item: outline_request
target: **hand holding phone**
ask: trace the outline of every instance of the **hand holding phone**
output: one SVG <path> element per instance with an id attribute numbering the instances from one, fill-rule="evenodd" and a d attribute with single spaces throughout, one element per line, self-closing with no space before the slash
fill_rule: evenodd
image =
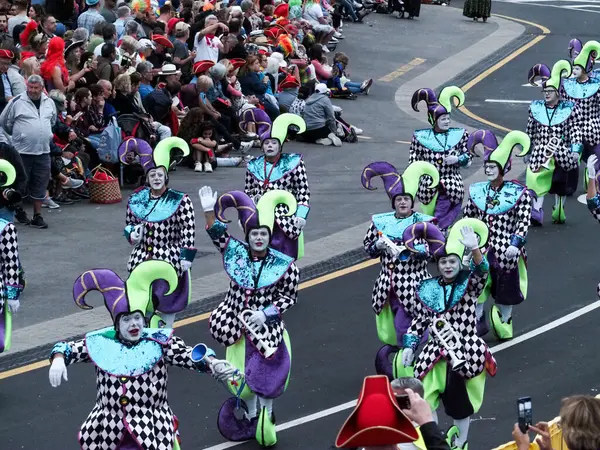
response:
<path id="1" fill-rule="evenodd" d="M 531 397 L 522 397 L 517 400 L 518 416 L 518 422 L 519 428 L 522 433 L 526 433 L 533 423 L 532 416 L 532 402 Z"/>

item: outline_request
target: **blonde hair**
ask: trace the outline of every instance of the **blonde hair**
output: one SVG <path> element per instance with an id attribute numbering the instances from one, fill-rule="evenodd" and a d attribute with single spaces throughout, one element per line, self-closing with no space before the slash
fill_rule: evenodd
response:
<path id="1" fill-rule="evenodd" d="M 125 74 L 120 74 L 114 81 L 114 88 L 116 91 L 120 91 L 126 94 L 132 93 L 131 92 L 132 88 L 131 83 L 131 79 L 129 75 Z"/>
<path id="2" fill-rule="evenodd" d="M 214 85 L 212 78 L 206 75 L 201 75 L 197 80 L 197 84 L 199 88 L 203 90 L 207 90 L 213 87 Z"/>
<path id="3" fill-rule="evenodd" d="M 23 61 L 21 65 L 21 74 L 24 79 L 28 79 L 32 75 L 36 74 L 39 75 L 40 73 L 40 62 L 35 57 L 31 57 Z"/>
<path id="4" fill-rule="evenodd" d="M 229 59 L 223 59 L 218 62 L 227 68 L 226 69 L 228 75 L 229 74 L 231 73 L 233 69 L 233 65 L 230 61 Z"/>
<path id="5" fill-rule="evenodd" d="M 561 426 L 564 440 L 570 450 L 595 450 L 600 449 L 600 399 L 588 396 L 578 395 L 563 399 L 560 414 Z"/>

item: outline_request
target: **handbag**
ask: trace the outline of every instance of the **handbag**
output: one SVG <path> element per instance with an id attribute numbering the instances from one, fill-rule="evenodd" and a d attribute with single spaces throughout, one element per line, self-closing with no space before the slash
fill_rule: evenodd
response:
<path id="1" fill-rule="evenodd" d="M 100 166 L 98 166 L 92 170 L 92 176 L 88 183 L 91 203 L 106 204 L 118 203 L 122 201 L 122 196 L 118 179 L 112 175 L 110 171 Z"/>
<path id="2" fill-rule="evenodd" d="M 98 155 L 101 161 L 114 164 L 119 162 L 118 155 L 118 149 L 122 141 L 121 130 L 118 124 L 117 119 L 113 117 L 107 127 L 101 132 L 97 149 Z"/>

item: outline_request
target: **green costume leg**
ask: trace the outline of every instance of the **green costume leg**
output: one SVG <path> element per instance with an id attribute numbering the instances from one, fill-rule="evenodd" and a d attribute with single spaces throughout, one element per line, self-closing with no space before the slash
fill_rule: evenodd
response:
<path id="1" fill-rule="evenodd" d="M 380 313 L 376 315 L 376 324 L 378 336 L 380 341 L 384 344 L 394 346 L 398 346 L 397 337 L 395 328 L 394 323 L 394 316 L 389 302 L 386 302 Z"/>
<path id="2" fill-rule="evenodd" d="M 405 367 L 402 362 L 403 349 L 400 349 L 394 357 L 393 364 L 393 375 L 394 379 L 405 377 L 409 377 L 414 378 L 414 366 Z"/>
<path id="3" fill-rule="evenodd" d="M 555 205 L 553 209 L 552 215 L 553 223 L 558 224 L 564 224 L 566 221 L 566 217 L 564 207 L 565 202 L 566 198 L 565 196 L 561 196 L 555 195 Z"/>
<path id="4" fill-rule="evenodd" d="M 304 236 L 303 232 L 301 232 L 297 240 L 298 244 L 298 254 L 296 259 L 297 261 L 301 259 L 304 255 Z"/>
<path id="5" fill-rule="evenodd" d="M 431 202 L 427 204 L 421 204 L 421 209 L 423 213 L 432 216 L 434 216 L 436 204 L 437 204 L 438 194 L 440 193 L 436 193 Z"/>
<path id="6" fill-rule="evenodd" d="M 503 340 L 511 339 L 514 337 L 512 315 L 506 314 L 511 316 L 508 318 L 502 315 L 501 308 L 494 304 L 490 312 L 490 320 L 495 334 L 498 339 Z M 522 255 L 520 255 L 518 263 L 519 285 L 519 289 L 523 299 L 526 299 L 528 290 L 528 275 L 525 261 Z"/>
<path id="7" fill-rule="evenodd" d="M 175 438 L 174 443 L 173 450 L 181 450 L 180 444 L 179 443 L 177 439 L 178 438 Z"/>
<path id="8" fill-rule="evenodd" d="M 226 348 L 226 360 L 239 370 L 243 374 L 245 371 L 245 337 L 244 335 L 234 344 Z M 255 396 L 246 384 L 240 396 L 243 401 L 248 401 L 254 398 L 255 400 Z M 227 387 L 233 395 L 236 395 L 239 387 L 234 385 L 229 381 L 227 381 Z"/>
<path id="9" fill-rule="evenodd" d="M 259 415 L 255 438 L 259 444 L 264 447 L 269 447 L 274 446 L 277 442 L 277 437 L 276 433 L 275 424 L 273 423 L 271 415 L 268 413 L 267 408 L 263 407 Z"/>
<path id="10" fill-rule="evenodd" d="M 0 335 L 0 352 L 7 352 L 10 350 L 12 341 L 12 314 L 8 305 L 8 301 L 5 300 L 3 308 L 3 317 L 0 317 L 0 320 L 4 322 L 0 328 L 0 333 L 4 333 Z M 4 345 L 2 350 L 2 341 Z"/>
<path id="11" fill-rule="evenodd" d="M 555 167 L 554 158 L 552 158 L 548 166 L 548 169 L 540 168 L 540 171 L 536 172 L 531 171 L 529 165 L 526 170 L 526 184 L 527 188 L 534 191 L 538 197 L 546 195 L 549 191 L 551 187 L 553 174 Z"/>
<path id="12" fill-rule="evenodd" d="M 446 385 L 447 361 L 442 358 L 437 362 L 425 376 L 422 381 L 424 386 L 424 398 L 429 404 L 432 410 L 435 411 L 438 409 L 440 401 L 440 395 L 445 391 Z"/>
<path id="13" fill-rule="evenodd" d="M 484 368 L 483 372 L 475 377 L 468 380 L 465 383 L 469 399 L 474 411 L 474 414 L 478 412 L 482 406 L 484 394 L 486 377 L 486 372 Z"/>

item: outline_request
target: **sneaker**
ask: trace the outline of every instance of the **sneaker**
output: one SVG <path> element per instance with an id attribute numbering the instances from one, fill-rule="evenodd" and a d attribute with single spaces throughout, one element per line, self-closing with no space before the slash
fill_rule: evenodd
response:
<path id="1" fill-rule="evenodd" d="M 241 142 L 240 144 L 239 151 L 244 155 L 248 154 L 252 148 L 253 147 L 253 143 L 251 142 Z"/>
<path id="2" fill-rule="evenodd" d="M 337 43 L 335 44 L 339 43 L 339 40 L 337 38 L 333 37 L 332 37 L 329 42 L 332 43 Z"/>
<path id="3" fill-rule="evenodd" d="M 46 197 L 42 203 L 42 207 L 52 209 L 56 209 L 60 208 L 60 206 L 52 200 L 52 198 L 48 196 L 46 196 Z"/>
<path id="4" fill-rule="evenodd" d="M 64 192 L 65 196 L 73 202 L 79 202 L 83 199 L 82 198 L 74 193 L 74 191 L 70 190 Z"/>
<path id="5" fill-rule="evenodd" d="M 80 187 L 84 184 L 83 180 L 74 179 L 72 178 L 68 178 L 66 182 L 62 184 L 63 189 L 76 189 Z"/>
<path id="6" fill-rule="evenodd" d="M 371 79 L 364 81 L 361 85 L 361 90 L 365 95 L 369 95 L 369 93 L 373 83 L 373 79 Z"/>
<path id="7" fill-rule="evenodd" d="M 196 161 L 194 167 L 194 171 L 197 172 L 202 172 L 203 170 L 202 163 L 200 161 Z"/>
<path id="8" fill-rule="evenodd" d="M 363 130 L 357 127 L 353 126 L 350 127 L 354 130 L 354 131 L 357 136 L 363 134 Z"/>
<path id="9" fill-rule="evenodd" d="M 30 225 L 31 221 L 27 215 L 27 214 L 21 207 L 17 207 L 15 210 L 15 217 L 17 221 L 21 224 L 26 225 Z"/>
<path id="10" fill-rule="evenodd" d="M 31 221 L 30 226 L 41 229 L 45 229 L 48 228 L 48 224 L 44 221 L 43 217 L 39 214 L 35 214 L 32 220 Z"/>
<path id="11" fill-rule="evenodd" d="M 342 146 L 342 142 L 338 136 L 333 133 L 328 134 L 328 138 L 332 141 L 333 145 L 338 147 Z"/>
<path id="12" fill-rule="evenodd" d="M 327 138 L 323 138 L 315 141 L 316 143 L 321 145 L 328 146 L 333 145 L 333 143 L 331 139 Z"/>
<path id="13" fill-rule="evenodd" d="M 334 37 L 337 39 L 342 39 L 346 38 L 342 35 L 342 33 L 336 31 L 334 34 Z"/>
<path id="14" fill-rule="evenodd" d="M 204 172 L 208 173 L 212 173 L 213 171 L 213 170 L 212 166 L 210 162 L 205 162 L 204 165 Z"/>
<path id="15" fill-rule="evenodd" d="M 84 186 L 80 187 L 82 188 L 76 189 L 72 189 L 70 192 L 72 195 L 83 199 L 89 199 L 90 197 L 89 190 Z"/>
<path id="16" fill-rule="evenodd" d="M 59 195 L 55 197 L 54 198 L 53 200 L 59 204 L 70 205 L 74 203 L 74 201 L 67 197 L 64 192 Z"/>
<path id="17" fill-rule="evenodd" d="M 330 51 L 325 44 L 324 46 L 323 44 L 322 49 L 324 53 L 329 53 Z"/>

